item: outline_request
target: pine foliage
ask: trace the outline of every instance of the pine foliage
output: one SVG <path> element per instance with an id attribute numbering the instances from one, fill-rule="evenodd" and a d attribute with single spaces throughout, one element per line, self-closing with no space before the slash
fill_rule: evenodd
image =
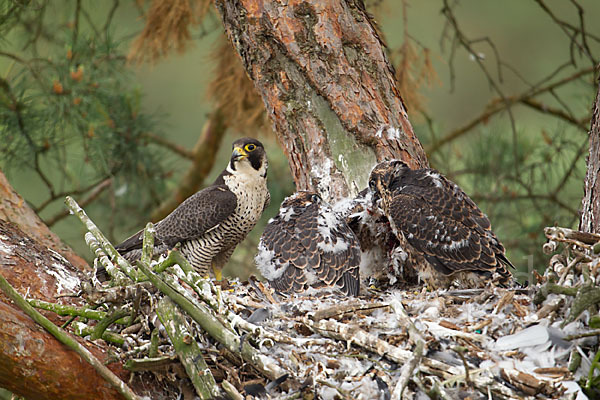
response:
<path id="1" fill-rule="evenodd" d="M 54 200 L 62 201 L 65 194 L 89 194 L 103 182 L 109 179 L 109 194 L 102 203 L 106 212 L 130 212 L 156 202 L 162 183 L 167 168 L 164 154 L 154 146 L 148 146 L 147 133 L 156 133 L 159 119 L 141 109 L 141 90 L 136 87 L 126 63 L 126 44 L 113 37 L 111 26 L 112 12 L 101 21 L 92 20 L 86 3 L 79 3 L 74 7 L 72 2 L 62 1 L 62 8 L 55 4 L 43 3 L 39 8 L 34 4 L 13 2 L 14 10 L 4 10 L 2 29 L 6 37 L 0 44 L 0 54 L 5 72 L 0 79 L 0 168 L 10 176 L 29 177 L 43 186 L 47 199 L 35 209 L 39 212 Z M 44 16 L 62 9 L 65 14 Z"/>

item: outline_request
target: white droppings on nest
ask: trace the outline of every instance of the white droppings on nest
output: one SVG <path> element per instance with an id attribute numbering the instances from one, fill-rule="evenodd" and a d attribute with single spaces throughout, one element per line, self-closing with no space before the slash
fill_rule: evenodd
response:
<path id="1" fill-rule="evenodd" d="M 63 294 L 64 292 L 72 294 L 78 291 L 80 284 L 80 280 L 75 276 L 71 272 L 67 271 L 65 265 L 58 263 L 53 263 L 51 267 L 44 270 L 49 275 L 53 276 L 56 280 L 57 294 Z"/>
<path id="2" fill-rule="evenodd" d="M 250 333 L 262 363 L 286 372 L 297 387 L 304 382 L 313 382 L 305 390 L 315 392 L 323 398 L 378 399 L 394 392 L 403 371 L 410 372 L 403 399 L 422 399 L 434 387 L 444 391 L 446 398 L 533 398 L 519 389 L 519 374 L 525 374 L 542 392 L 537 395 L 541 398 L 565 398 L 564 390 L 581 400 L 586 398 L 577 382 L 580 378 L 587 379 L 598 342 L 596 337 L 574 338 L 566 340 L 565 336 L 589 332 L 589 311 L 574 317 L 572 322 L 561 328 L 574 304 L 574 297 L 556 293 L 533 302 L 533 294 L 542 292 L 538 283 L 525 290 L 518 288 L 504 289 L 491 286 L 481 289 L 427 291 L 418 286 L 403 290 L 396 288 L 363 289 L 360 297 L 343 296 L 335 291 L 312 291 L 286 296 L 271 292 L 267 282 L 264 286 L 253 284 L 235 284 L 233 291 L 221 291 L 225 313 L 237 313 L 234 331 L 240 335 Z M 427 343 L 427 349 L 420 359 L 416 357 L 416 345 L 406 330 L 408 318 Z M 200 334 L 212 367 L 227 361 L 219 357 L 218 343 Z M 266 308 L 270 317 L 252 323 L 261 329 L 249 329 L 243 320 Z M 573 284 L 580 288 L 589 278 L 582 277 L 582 265 L 573 265 Z M 582 366 L 573 374 L 567 371 L 571 354 L 582 355 Z M 287 398 L 298 392 L 284 392 L 281 386 L 269 391 L 270 398 Z M 267 334 L 290 340 L 274 340 L 272 346 L 260 345 L 268 340 Z M 459 351 L 463 353 L 469 373 L 468 379 Z M 406 311 L 406 316 L 398 317 L 399 303 Z M 275 255 L 263 253 L 262 258 L 270 262 Z M 555 368 L 551 374 L 537 368 Z M 542 311 L 550 305 L 553 309 L 542 316 Z M 413 370 L 410 362 L 416 360 Z M 568 259 L 561 264 L 569 265 Z"/>
<path id="3" fill-rule="evenodd" d="M 14 247 L 14 246 L 0 241 L 0 252 L 7 254 L 11 254 Z M 7 237 L 6 239 L 2 239 L 4 240 L 8 239 Z"/>

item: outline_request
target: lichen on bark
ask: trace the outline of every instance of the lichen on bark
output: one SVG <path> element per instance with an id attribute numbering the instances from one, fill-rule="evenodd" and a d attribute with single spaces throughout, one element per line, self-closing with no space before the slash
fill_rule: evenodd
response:
<path id="1" fill-rule="evenodd" d="M 374 24 L 360 2 L 332 0 L 317 2 L 290 0 L 284 5 L 273 0 L 245 0 L 241 1 L 218 0 L 216 4 L 228 34 L 258 92 L 262 97 L 280 143 L 289 161 L 292 174 L 298 189 L 311 189 L 319 191 L 324 198 L 333 201 L 356 193 L 365 187 L 371 167 L 378 161 L 400 157 L 413 166 L 427 166 L 427 161 L 423 149 L 414 134 L 395 84 L 394 71 L 389 63 Z"/>

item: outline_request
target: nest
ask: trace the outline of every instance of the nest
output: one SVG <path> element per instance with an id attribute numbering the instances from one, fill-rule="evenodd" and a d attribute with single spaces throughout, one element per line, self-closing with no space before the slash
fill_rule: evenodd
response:
<path id="1" fill-rule="evenodd" d="M 154 378 L 165 382 L 169 392 L 193 399 L 194 391 L 202 398 L 226 397 L 238 399 L 254 396 L 284 399 L 422 399 L 427 398 L 456 399 L 587 398 L 596 396 L 598 359 L 597 350 L 599 288 L 595 286 L 600 262 L 600 237 L 557 227 L 545 229 L 549 241 L 543 249 L 554 254 L 544 276 L 536 274 L 536 282 L 527 287 L 429 291 L 419 285 L 407 290 L 366 288 L 359 297 L 349 297 L 323 290 L 283 297 L 258 280 L 224 282 L 218 285 L 197 275 L 174 250 L 166 259 L 152 262 L 142 259 L 137 270 L 123 261 L 88 219 L 88 242 L 117 285 L 109 288 L 94 282 L 82 285 L 88 303 L 105 313 L 100 322 L 79 323 L 75 331 L 114 342 L 114 359 L 125 362 L 125 367 L 133 371 L 132 380 Z M 72 208 L 82 218 L 87 218 L 81 209 Z M 152 228 L 145 232 L 150 243 Z"/>

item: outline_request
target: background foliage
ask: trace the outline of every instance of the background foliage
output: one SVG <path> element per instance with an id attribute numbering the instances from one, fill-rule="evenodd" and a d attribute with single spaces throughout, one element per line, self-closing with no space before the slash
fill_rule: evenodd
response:
<path id="1" fill-rule="evenodd" d="M 143 225 L 155 208 L 178 187 L 186 170 L 194 166 L 190 155 L 206 123 L 218 112 L 223 114 L 227 129 L 215 165 L 204 183 L 210 183 L 225 165 L 233 138 L 242 135 L 257 136 L 266 143 L 270 161 L 269 182 L 273 203 L 249 239 L 239 247 L 228 267 L 230 274 L 244 276 L 254 271 L 252 260 L 256 243 L 268 218 L 275 214 L 282 198 L 294 190 L 286 163 L 265 120 L 260 99 L 255 93 L 223 38 L 222 28 L 209 1 L 174 0 L 178 7 L 160 8 L 166 2 L 66 0 L 8 1 L 0 2 L 0 166 L 16 188 L 51 227 L 84 256 L 88 253 L 82 241 L 82 228 L 63 211 L 62 198 L 72 193 L 116 243 Z M 600 52 L 600 30 L 593 16 L 600 15 L 600 3 L 593 0 L 570 1 L 528 0 L 483 1 L 477 0 L 423 2 L 382 0 L 366 2 L 385 38 L 410 118 L 433 166 L 461 185 L 489 216 L 512 261 L 524 272 L 529 266 L 542 269 L 547 262 L 541 254 L 542 228 L 552 224 L 576 228 L 585 168 L 590 111 L 595 92 L 594 71 Z"/>

